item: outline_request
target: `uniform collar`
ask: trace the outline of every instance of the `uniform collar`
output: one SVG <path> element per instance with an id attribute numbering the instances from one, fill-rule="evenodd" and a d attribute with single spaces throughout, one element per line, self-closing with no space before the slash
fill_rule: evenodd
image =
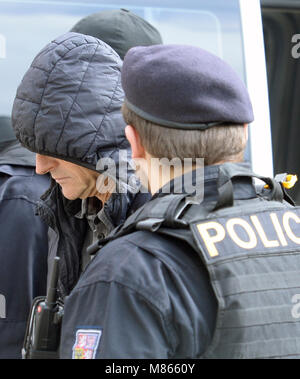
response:
<path id="1" fill-rule="evenodd" d="M 207 201 L 212 201 L 216 200 L 218 195 L 217 188 L 217 182 L 221 165 L 210 165 L 188 173 L 180 177 L 174 179 L 161 188 L 153 195 L 152 199 L 165 196 L 169 193 L 190 193 L 192 194 L 196 187 L 198 192 L 202 191 L 204 200 Z M 257 196 L 254 184 L 252 178 L 242 177 L 232 179 L 234 190 L 234 199 L 244 199 L 253 198 Z M 234 163 L 237 167 L 237 168 L 241 166 L 250 170 L 251 171 L 250 163 L 245 162 Z"/>

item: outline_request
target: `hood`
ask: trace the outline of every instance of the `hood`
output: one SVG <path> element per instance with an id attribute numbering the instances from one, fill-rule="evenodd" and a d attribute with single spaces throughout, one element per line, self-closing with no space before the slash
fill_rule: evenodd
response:
<path id="1" fill-rule="evenodd" d="M 95 170 L 99 159 L 104 157 L 113 159 L 118 167 L 119 154 L 115 153 L 120 149 L 130 151 L 124 132 L 125 125 L 120 110 L 123 100 L 123 93 L 121 85 L 120 76 L 122 61 L 113 49 L 103 42 L 93 37 L 75 33 L 67 33 L 51 42 L 36 56 L 18 88 L 12 111 L 12 125 L 16 135 L 22 145 L 33 152 L 58 158 Z"/>

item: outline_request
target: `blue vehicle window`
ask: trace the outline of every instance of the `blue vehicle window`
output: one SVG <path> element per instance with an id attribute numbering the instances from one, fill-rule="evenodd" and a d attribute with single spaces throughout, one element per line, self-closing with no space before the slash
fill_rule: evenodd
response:
<path id="1" fill-rule="evenodd" d="M 6 1 L 0 0 L 0 115 L 10 115 L 13 101 L 17 87 L 34 57 L 46 44 L 59 35 L 69 31 L 75 23 L 85 16 L 102 10 L 124 8 L 128 9 L 144 18 L 154 25 L 161 33 L 164 43 L 176 43 L 194 45 L 204 48 L 220 56 L 233 66 L 244 80 L 244 69 L 242 35 L 238 0 L 182 0 L 164 1 L 148 0 L 106 1 L 97 1 L 93 0 L 83 1 L 10 0 Z"/>

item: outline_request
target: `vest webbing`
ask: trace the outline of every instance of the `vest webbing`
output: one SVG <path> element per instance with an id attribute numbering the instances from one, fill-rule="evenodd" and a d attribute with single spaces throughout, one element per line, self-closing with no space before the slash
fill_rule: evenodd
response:
<path id="1" fill-rule="evenodd" d="M 300 330 L 299 319 L 293 315 L 293 299 L 300 290 L 300 228 L 297 224 L 300 220 L 300 208 L 288 208 L 282 204 L 275 202 L 249 201 L 247 205 L 243 201 L 224 213 L 222 210 L 210 215 L 205 219 L 200 219 L 190 224 L 194 239 L 198 247 L 197 251 L 208 270 L 213 288 L 219 304 L 216 327 L 212 342 L 203 355 L 204 358 L 290 358 L 300 357 Z M 215 225 L 224 232 L 224 238 L 220 241 L 209 245 L 205 239 L 211 242 L 212 231 L 216 232 Z M 284 217 L 291 222 L 283 224 Z M 217 250 L 208 250 L 212 246 Z M 286 217 L 294 214 L 293 218 Z M 209 230 L 209 234 L 202 233 Z"/>
<path id="2" fill-rule="evenodd" d="M 297 312 L 293 312 L 295 295 L 300 294 L 300 224 L 300 209 L 284 202 L 285 195 L 280 185 L 272 179 L 260 178 L 269 184 L 270 190 L 265 197 L 258 197 L 254 199 L 234 201 L 234 208 L 231 178 L 238 176 L 258 177 L 251 173 L 237 172 L 230 168 L 225 167 L 225 173 L 220 173 L 218 184 L 219 197 L 216 202 L 204 204 L 190 204 L 184 200 L 187 195 L 169 195 L 152 201 L 143 207 L 120 228 L 115 233 L 112 239 L 135 230 L 146 230 L 185 240 L 197 252 L 208 271 L 213 289 L 218 302 L 218 312 L 215 330 L 211 343 L 199 358 L 221 358 L 225 359 L 246 358 L 300 358 L 300 326 Z"/>

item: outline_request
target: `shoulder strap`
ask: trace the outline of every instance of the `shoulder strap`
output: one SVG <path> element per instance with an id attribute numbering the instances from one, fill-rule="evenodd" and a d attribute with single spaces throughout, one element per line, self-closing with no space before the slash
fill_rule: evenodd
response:
<path id="1" fill-rule="evenodd" d="M 153 232 L 157 231 L 162 227 L 170 229 L 184 229 L 188 227 L 189 223 L 188 219 L 185 219 L 184 215 L 187 209 L 195 203 L 188 200 L 192 194 L 170 194 L 170 195 L 159 197 L 146 203 L 127 219 L 125 223 L 116 228 L 106 239 L 99 241 L 88 248 L 90 254 L 96 253 L 100 247 L 105 245 L 108 242 L 137 230 L 145 230 Z M 242 166 L 238 166 L 230 163 L 226 163 L 220 166 L 217 184 L 218 197 L 216 201 L 207 203 L 202 203 L 195 207 L 199 218 L 205 218 L 208 214 L 224 208 L 233 206 L 234 202 L 234 197 L 232 179 L 239 177 L 258 178 L 267 184 L 270 190 L 260 196 L 270 201 L 276 201 L 282 203 L 285 198 L 285 192 L 279 182 L 272 178 L 257 175 Z"/>
<path id="2" fill-rule="evenodd" d="M 188 194 L 171 194 L 163 197 L 159 197 L 146 203 L 134 213 L 130 216 L 129 216 L 125 222 L 114 229 L 108 237 L 89 246 L 87 250 L 90 255 L 95 254 L 99 249 L 107 243 L 115 239 L 123 236 L 137 230 L 147 230 L 155 233 L 163 224 L 173 229 L 183 227 L 185 224 L 187 227 L 187 222 L 180 219 L 181 214 L 189 203 L 183 200 L 190 195 Z"/>

